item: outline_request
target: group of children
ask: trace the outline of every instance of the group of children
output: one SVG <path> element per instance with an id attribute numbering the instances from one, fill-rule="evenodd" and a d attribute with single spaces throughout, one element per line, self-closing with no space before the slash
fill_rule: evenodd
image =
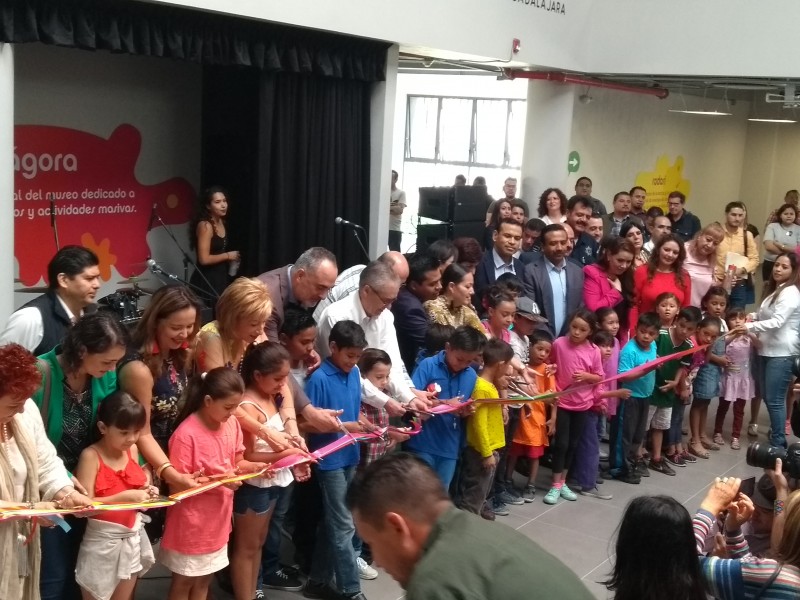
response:
<path id="1" fill-rule="evenodd" d="M 620 348 L 620 318 L 613 309 L 579 310 L 568 318 L 567 334 L 556 339 L 543 326 L 533 301 L 506 288 L 493 290 L 484 332 L 472 327 L 431 327 L 428 350 L 421 356 L 412 375 L 413 386 L 453 409 L 443 414 L 416 413 L 422 429 L 412 437 L 394 428 L 368 442 L 349 445 L 313 465 L 280 470 L 191 497 L 168 509 L 159 559 L 174 573 L 169 599 L 204 597 L 213 574 L 230 563 L 236 599 L 257 598 L 261 553 L 270 524 L 271 511 L 293 481 L 316 480 L 323 510 L 304 594 L 308 597 L 360 598 L 366 547 L 356 534 L 345 494 L 356 471 L 401 444 L 433 468 L 461 508 L 490 519 L 509 513 L 505 504 L 534 502 L 540 461 L 548 460 L 553 475 L 543 502 L 575 501 L 578 494 L 604 499 L 612 497 L 598 487 L 607 478 L 635 484 L 653 471 L 669 475 L 724 442 L 722 427 L 731 402 L 735 410 L 730 445 L 738 449 L 746 400 L 754 394 L 748 359 L 757 339 L 751 336 L 723 337 L 744 320 L 743 309 L 728 308 L 726 290 L 713 286 L 703 299 L 702 310 L 681 307 L 669 292 L 657 298 L 656 312 L 640 314 L 631 338 Z M 169 459 L 180 471 L 205 476 L 253 472 L 291 454 L 316 450 L 344 436 L 389 426 L 389 414 L 374 401 L 375 394 L 394 395 L 389 383 L 390 356 L 381 349 L 368 348 L 363 329 L 353 321 L 336 322 L 329 336 L 330 356 L 311 374 L 306 370 L 317 328 L 308 314 L 299 321 L 289 316 L 280 341 L 257 345 L 245 358 L 241 375 L 232 369 L 216 369 L 191 380 L 182 414 L 169 445 Z M 143 501 L 157 495 L 150 473 L 140 468 L 135 443 L 146 421 L 142 407 L 120 391 L 102 404 L 99 419 L 100 440 L 83 453 L 76 475 L 93 497 L 110 501 Z M 95 597 L 124 597 L 154 560 L 138 511 L 91 517 L 76 580 Z M 312 434 L 277 452 L 268 443 L 242 431 L 234 415 L 238 409 L 279 433 L 295 415 L 282 410 L 281 391 L 291 372 L 315 407 L 340 411 L 341 432 Z M 98 537 L 120 535 L 120 526 L 137 534 L 128 536 L 128 565 L 103 568 L 104 557 L 90 550 Z M 708 405 L 713 397 L 720 397 L 712 440 L 705 436 Z M 682 445 L 684 412 L 691 403 L 689 447 Z M 601 469 L 600 441 L 608 430 L 608 468 Z M 524 396 L 553 394 L 540 401 L 526 403 Z M 521 488 L 511 483 L 517 469 L 524 475 Z M 516 405 L 501 401 L 520 396 Z"/>

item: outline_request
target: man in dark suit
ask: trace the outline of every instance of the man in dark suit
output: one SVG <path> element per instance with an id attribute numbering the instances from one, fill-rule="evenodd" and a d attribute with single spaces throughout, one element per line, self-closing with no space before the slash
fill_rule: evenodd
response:
<path id="1" fill-rule="evenodd" d="M 511 273 L 520 278 L 524 270 L 524 265 L 520 260 L 514 257 L 521 247 L 522 237 L 522 224 L 510 218 L 501 220 L 493 234 L 493 247 L 491 251 L 485 252 L 481 261 L 477 267 L 475 275 L 474 286 L 476 301 L 476 306 L 480 304 L 483 292 L 496 281 L 499 276 L 505 273 Z"/>
<path id="2" fill-rule="evenodd" d="M 569 316 L 582 306 L 584 277 L 581 266 L 577 263 L 567 259 L 568 246 L 566 230 L 559 223 L 546 226 L 542 233 L 542 256 L 525 267 L 522 279 L 527 294 L 537 305 L 548 322 L 546 326 L 554 336 L 565 335 L 568 329 Z"/>
<path id="3" fill-rule="evenodd" d="M 418 252 L 408 260 L 409 274 L 405 286 L 401 288 L 397 297 L 391 307 L 401 357 L 406 368 L 409 373 L 413 372 L 419 350 L 424 347 L 429 321 L 423 306 L 425 301 L 437 299 L 441 290 L 441 273 L 439 269 L 439 260 L 425 253 Z"/>
<path id="4" fill-rule="evenodd" d="M 282 324 L 285 308 L 291 305 L 312 309 L 324 298 L 335 284 L 338 273 L 336 258 L 330 251 L 321 247 L 312 247 L 304 252 L 295 263 L 262 274 L 258 277 L 267 287 L 273 303 L 273 309 L 264 331 L 271 341 L 276 341 Z"/>

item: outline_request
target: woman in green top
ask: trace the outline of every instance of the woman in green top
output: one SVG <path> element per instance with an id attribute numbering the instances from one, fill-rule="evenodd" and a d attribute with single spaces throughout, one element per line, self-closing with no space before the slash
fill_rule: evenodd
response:
<path id="1" fill-rule="evenodd" d="M 41 411 L 47 435 L 68 471 L 73 472 L 82 451 L 91 444 L 98 404 L 117 388 L 116 364 L 125 354 L 128 334 L 111 313 L 99 312 L 82 317 L 67 333 L 62 345 L 39 357 L 38 365 L 42 375 L 42 385 L 32 398 Z M 59 527 L 43 530 L 41 538 L 42 555 L 41 582 L 41 600 L 76 600 L 82 597 L 74 579 L 75 565 L 84 527 L 83 521 L 76 519 L 68 519 L 71 529 L 68 533 Z"/>

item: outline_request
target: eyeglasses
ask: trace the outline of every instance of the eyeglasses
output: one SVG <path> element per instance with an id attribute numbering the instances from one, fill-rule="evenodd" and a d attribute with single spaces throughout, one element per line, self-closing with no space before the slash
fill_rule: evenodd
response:
<path id="1" fill-rule="evenodd" d="M 391 304 L 397 300 L 397 296 L 393 297 L 394 298 L 387 299 L 381 296 L 372 286 L 368 286 L 370 290 L 381 302 L 382 306 L 387 307 L 391 306 Z"/>

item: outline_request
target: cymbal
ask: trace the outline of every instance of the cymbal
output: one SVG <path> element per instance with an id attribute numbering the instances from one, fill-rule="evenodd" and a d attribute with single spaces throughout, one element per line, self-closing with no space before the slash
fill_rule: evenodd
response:
<path id="1" fill-rule="evenodd" d="M 151 295 L 155 293 L 155 290 L 154 290 L 136 285 L 132 287 L 117 288 L 117 293 L 126 293 L 136 295 Z"/>
<path id="2" fill-rule="evenodd" d="M 20 288 L 13 291 L 20 293 L 37 294 L 41 294 L 47 292 L 49 288 L 46 286 L 40 286 L 36 287 L 28 287 Z"/>
<path id="3" fill-rule="evenodd" d="M 144 280 L 144 277 L 138 276 L 132 276 L 125 279 L 115 282 L 115 285 L 120 285 L 131 284 L 135 285 L 140 282 Z"/>

